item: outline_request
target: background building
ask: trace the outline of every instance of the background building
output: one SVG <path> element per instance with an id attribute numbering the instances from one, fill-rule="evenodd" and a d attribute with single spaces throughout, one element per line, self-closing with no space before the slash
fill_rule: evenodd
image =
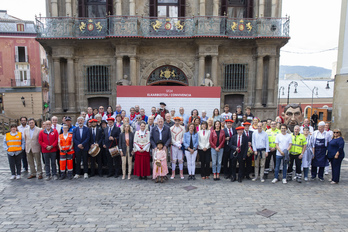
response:
<path id="1" fill-rule="evenodd" d="M 34 117 L 36 120 L 42 118 L 43 104 L 42 105 L 41 72 L 41 62 L 45 62 L 40 57 L 40 52 L 45 58 L 45 53 L 43 49 L 36 40 L 36 32 L 34 22 L 22 20 L 13 16 L 8 15 L 6 10 L 0 10 L 0 83 L 1 103 L 1 109 L 2 115 L 11 118 L 18 118 L 21 116 Z"/>
<path id="2" fill-rule="evenodd" d="M 348 103 L 347 99 L 348 93 L 348 17 L 347 13 L 348 11 L 348 7 L 347 0 L 342 0 L 339 38 L 338 53 L 337 66 L 337 70 L 335 78 L 334 100 L 333 111 L 333 128 L 338 128 L 342 130 L 343 136 L 347 138 L 348 134 L 348 125 L 346 120 L 348 113 Z"/>
<path id="3" fill-rule="evenodd" d="M 263 117 L 276 117 L 278 89 L 279 51 L 289 40 L 289 19 L 281 18 L 281 0 L 137 0 L 102 0 L 98 1 L 84 0 L 46 0 L 47 18 L 37 18 L 38 40 L 47 52 L 52 77 L 50 84 L 52 88 L 51 103 L 52 113 L 58 115 L 69 114 L 73 116 L 90 106 L 108 105 L 116 106 L 116 84 L 121 81 L 135 85 L 167 85 L 200 86 L 208 82 L 205 78 L 208 72 L 215 86 L 222 86 L 221 104 L 229 103 L 233 110 L 237 104 L 253 106 L 253 114 Z"/>

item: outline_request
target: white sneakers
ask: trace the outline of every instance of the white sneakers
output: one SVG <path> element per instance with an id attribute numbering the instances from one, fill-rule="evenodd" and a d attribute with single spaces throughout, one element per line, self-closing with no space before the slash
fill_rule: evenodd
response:
<path id="1" fill-rule="evenodd" d="M 17 179 L 21 179 L 21 175 L 17 175 L 16 178 Z"/>
<path id="2" fill-rule="evenodd" d="M 89 177 L 88 178 L 88 173 L 85 173 L 84 175 L 84 179 L 88 179 Z"/>
<path id="3" fill-rule="evenodd" d="M 10 179 L 11 180 L 15 180 L 16 179 L 16 175 L 12 175 Z"/>
<path id="4" fill-rule="evenodd" d="M 77 174 L 75 174 L 74 179 L 77 179 L 81 177 Z"/>
<path id="5" fill-rule="evenodd" d="M 287 180 L 286 179 L 282 179 L 282 183 L 285 184 L 287 184 Z"/>
<path id="6" fill-rule="evenodd" d="M 257 179 L 258 178 L 253 178 L 252 181 L 256 181 Z"/>
<path id="7" fill-rule="evenodd" d="M 275 177 L 272 181 L 273 185 L 274 184 L 279 181 L 278 180 L 277 177 L 276 179 Z"/>
<path id="8" fill-rule="evenodd" d="M 266 181 L 263 179 L 261 179 L 261 183 L 264 183 Z"/>
<path id="9" fill-rule="evenodd" d="M 308 181 L 308 177 L 305 177 L 304 180 L 307 181 Z"/>

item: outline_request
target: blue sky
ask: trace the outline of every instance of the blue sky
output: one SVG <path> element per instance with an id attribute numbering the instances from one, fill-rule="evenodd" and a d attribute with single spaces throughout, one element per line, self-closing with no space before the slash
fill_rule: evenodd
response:
<path id="1" fill-rule="evenodd" d="M 331 69 L 333 64 L 337 59 L 337 50 L 332 50 L 324 52 L 325 50 L 337 48 L 338 44 L 339 24 L 340 16 L 341 0 L 282 0 L 282 16 L 286 15 L 290 16 L 290 32 L 291 40 L 281 50 L 280 65 L 287 65 L 317 66 Z M 1 0 L 0 10 L 8 10 L 8 14 L 12 15 L 16 17 L 28 20 L 34 20 L 35 16 L 40 14 L 45 15 L 45 0 Z"/>

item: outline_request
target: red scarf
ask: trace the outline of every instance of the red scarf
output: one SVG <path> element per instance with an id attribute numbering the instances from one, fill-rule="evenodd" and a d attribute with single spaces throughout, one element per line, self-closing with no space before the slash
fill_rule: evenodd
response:
<path id="1" fill-rule="evenodd" d="M 131 113 L 130 117 L 130 121 L 132 121 L 136 116 L 136 114 L 134 114 L 132 115 Z"/>

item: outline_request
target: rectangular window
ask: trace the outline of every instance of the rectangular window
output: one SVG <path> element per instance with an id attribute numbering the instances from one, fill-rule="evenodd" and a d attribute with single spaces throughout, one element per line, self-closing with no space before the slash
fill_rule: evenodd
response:
<path id="1" fill-rule="evenodd" d="M 225 64 L 224 69 L 224 82 L 223 89 L 227 91 L 246 91 L 247 89 L 248 68 L 248 64 Z"/>
<path id="2" fill-rule="evenodd" d="M 324 113 L 323 112 L 319 112 L 319 120 L 321 120 L 322 122 L 324 115 Z"/>
<path id="3" fill-rule="evenodd" d="M 110 82 L 110 66 L 106 66 L 97 65 L 93 66 L 85 66 L 85 79 L 84 77 L 86 84 L 86 93 L 89 94 L 109 94 L 111 93 Z"/>
<path id="4" fill-rule="evenodd" d="M 18 47 L 18 57 L 19 61 L 17 62 L 26 62 L 26 58 L 25 58 L 26 56 L 25 51 L 25 47 Z"/>
<path id="5" fill-rule="evenodd" d="M 22 32 L 20 31 L 24 31 L 24 24 L 17 24 L 17 31 Z"/>

